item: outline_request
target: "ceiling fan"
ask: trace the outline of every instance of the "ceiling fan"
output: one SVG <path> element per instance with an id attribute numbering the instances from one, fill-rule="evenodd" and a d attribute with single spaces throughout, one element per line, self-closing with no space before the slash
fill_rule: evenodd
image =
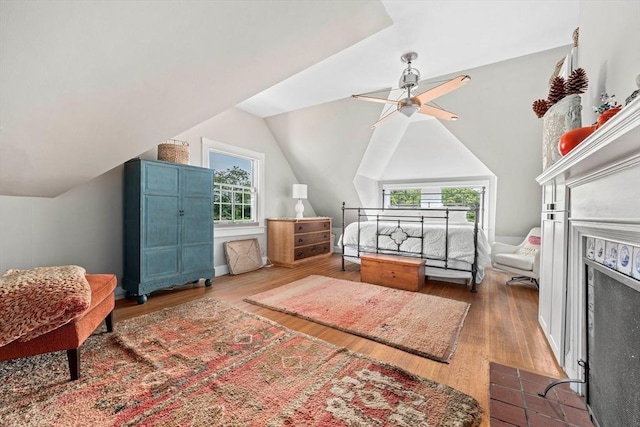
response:
<path id="1" fill-rule="evenodd" d="M 427 115 L 446 120 L 456 120 L 458 116 L 439 107 L 426 104 L 434 99 L 452 91 L 469 82 L 471 78 L 467 75 L 461 75 L 447 81 L 423 92 L 418 94 L 413 94 L 418 88 L 420 77 L 420 72 L 416 69 L 412 67 L 412 62 L 419 56 L 414 52 L 409 52 L 401 56 L 401 60 L 408 65 L 400 77 L 399 88 L 403 91 L 400 99 L 390 99 L 378 98 L 372 95 L 377 92 L 370 92 L 351 96 L 354 98 L 370 101 L 395 105 L 396 109 L 383 116 L 371 126 L 375 127 L 398 112 L 410 118 L 416 112 Z"/>

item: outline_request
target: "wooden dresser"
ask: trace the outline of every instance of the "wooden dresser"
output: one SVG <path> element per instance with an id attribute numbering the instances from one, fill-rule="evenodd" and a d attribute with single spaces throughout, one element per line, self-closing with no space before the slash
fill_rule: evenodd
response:
<path id="1" fill-rule="evenodd" d="M 322 217 L 314 218 L 273 218 L 267 219 L 267 254 L 270 261 L 276 266 L 293 267 L 303 262 L 322 257 L 327 257 L 331 255 L 331 218 Z"/>

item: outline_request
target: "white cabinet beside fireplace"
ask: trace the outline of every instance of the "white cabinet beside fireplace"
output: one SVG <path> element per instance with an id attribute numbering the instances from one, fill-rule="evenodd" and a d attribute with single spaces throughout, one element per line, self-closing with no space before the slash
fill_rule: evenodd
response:
<path id="1" fill-rule="evenodd" d="M 539 322 L 556 358 L 561 365 L 564 359 L 563 348 L 565 331 L 566 277 L 567 249 L 567 207 L 566 186 L 553 180 L 543 184 L 543 205 L 541 223 L 541 240 L 539 294 Z"/>
<path id="2" fill-rule="evenodd" d="M 580 359 L 588 363 L 586 336 L 587 325 L 585 312 L 587 304 L 585 287 L 585 238 L 592 237 L 640 246 L 640 193 L 636 184 L 640 179 L 640 98 L 637 98 L 565 156 L 548 168 L 536 179 L 543 189 L 544 200 L 565 201 L 561 205 L 567 208 L 563 215 L 546 216 L 549 212 L 543 212 L 542 228 L 539 315 L 540 323 L 559 363 L 570 378 L 582 378 L 585 374 L 579 363 Z M 571 385 L 584 395 L 586 390 L 583 385 L 578 383 Z M 553 194 L 555 198 L 547 199 L 548 194 Z M 553 315 L 561 311 L 560 317 Z"/>

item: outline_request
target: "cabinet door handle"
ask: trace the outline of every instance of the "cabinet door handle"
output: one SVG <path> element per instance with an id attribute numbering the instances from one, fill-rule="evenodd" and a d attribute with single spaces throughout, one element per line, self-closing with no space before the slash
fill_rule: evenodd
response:
<path id="1" fill-rule="evenodd" d="M 184 210 L 179 210 L 179 216 L 184 216 Z"/>

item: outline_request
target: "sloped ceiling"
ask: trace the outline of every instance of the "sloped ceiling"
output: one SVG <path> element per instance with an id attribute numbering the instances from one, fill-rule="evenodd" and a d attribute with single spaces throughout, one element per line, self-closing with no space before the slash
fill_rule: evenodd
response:
<path id="1" fill-rule="evenodd" d="M 411 123 L 396 149 L 383 170 L 381 180 L 386 181 L 428 180 L 444 179 L 453 177 L 462 178 L 488 177 L 493 173 L 468 150 L 438 119 L 428 119 Z"/>
<path id="2" fill-rule="evenodd" d="M 392 23 L 382 4 L 376 1 L 325 2 L 239 1 L 21 1 L 3 0 L 0 4 L 0 195 L 54 197 L 105 172 L 167 139 L 184 131 L 388 26 Z"/>
<path id="3" fill-rule="evenodd" d="M 333 217 L 337 221 L 341 216 L 340 205 L 345 201 L 350 207 L 359 205 L 360 200 L 353 183 L 358 166 L 368 146 L 373 130 L 365 123 L 371 123 L 380 114 L 381 108 L 380 104 L 368 104 L 359 109 L 353 109 L 355 99 L 345 99 L 315 106 L 277 115 L 264 119 L 276 139 L 299 182 L 308 185 L 308 197 L 317 215 Z"/>
<path id="4" fill-rule="evenodd" d="M 579 0 L 557 0 L 551 1 L 527 0 L 382 0 L 383 4 L 392 20 L 393 25 L 334 55 L 241 103 L 238 107 L 261 118 L 345 98 L 355 94 L 395 87 L 404 65 L 400 60 L 401 55 L 410 51 L 418 52 L 418 58 L 412 65 L 421 72 L 422 80 L 437 80 L 443 75 L 523 56 L 569 44 L 573 30 L 578 26 Z M 448 106 L 444 97 L 441 105 Z"/>

